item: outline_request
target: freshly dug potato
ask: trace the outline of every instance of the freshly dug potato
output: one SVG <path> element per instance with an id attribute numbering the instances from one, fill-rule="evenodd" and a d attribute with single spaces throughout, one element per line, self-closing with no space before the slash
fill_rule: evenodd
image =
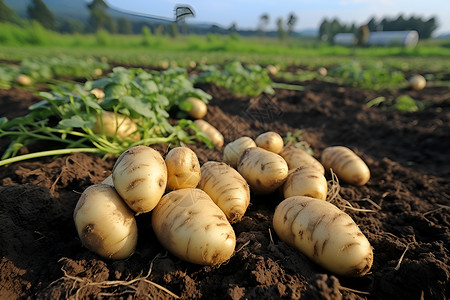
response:
<path id="1" fill-rule="evenodd" d="M 239 160 L 237 168 L 238 172 L 243 176 L 250 186 L 253 191 L 258 194 L 267 194 L 274 191 L 283 184 L 287 177 L 288 173 L 288 167 L 286 161 L 279 155 L 270 151 L 257 147 L 253 147 L 245 150 Z"/>
<path id="2" fill-rule="evenodd" d="M 284 198 L 288 198 L 292 196 L 307 196 L 323 200 L 326 200 L 327 192 L 327 181 L 324 175 L 318 170 L 311 166 L 303 166 L 305 167 L 300 167 L 292 171 L 288 176 L 283 186 L 283 192 Z"/>
<path id="3" fill-rule="evenodd" d="M 414 90 L 418 91 L 424 89 L 426 85 L 426 79 L 421 75 L 417 74 L 417 75 L 412 76 L 409 81 L 410 87 Z"/>
<path id="4" fill-rule="evenodd" d="M 97 97 L 95 98 L 101 99 L 105 97 L 105 94 L 103 90 L 98 88 L 95 88 L 93 89 L 89 92 Z"/>
<path id="5" fill-rule="evenodd" d="M 323 174 L 325 174 L 325 170 L 322 164 L 316 159 L 305 151 L 299 148 L 293 146 L 284 147 L 280 154 L 284 158 L 288 165 L 289 170 L 295 169 L 304 166 L 309 165 L 315 168 Z"/>
<path id="6" fill-rule="evenodd" d="M 301 196 L 294 196 L 284 200 L 276 207 L 273 219 L 273 224 L 275 231 L 281 240 L 299 250 L 312 260 L 326 269 L 336 274 L 355 277 L 364 276 L 370 269 L 373 262 L 373 253 L 370 243 L 350 216 L 329 202 L 309 197 Z"/>
<path id="7" fill-rule="evenodd" d="M 324 149 L 321 156 L 321 160 L 323 165 L 328 171 L 330 168 L 335 172 L 339 179 L 341 179 L 346 182 L 355 185 L 364 185 L 369 181 L 370 177 L 370 171 L 364 161 L 351 150 L 349 148 L 342 146 L 334 146 L 332 147 L 328 147 Z"/>
<path id="8" fill-rule="evenodd" d="M 131 139 L 137 141 L 140 139 L 140 133 L 136 132 L 138 128 L 136 124 L 132 120 L 125 116 L 118 114 L 117 115 L 113 112 L 107 111 L 103 111 L 102 114 L 97 116 L 97 120 L 93 127 L 93 131 L 100 134 L 104 133 L 108 135 L 116 136 L 120 139 Z"/>
<path id="9" fill-rule="evenodd" d="M 318 74 L 323 77 L 326 77 L 328 72 L 326 68 L 324 67 L 319 67 L 317 70 Z"/>
<path id="10" fill-rule="evenodd" d="M 239 138 L 234 141 L 227 144 L 224 149 L 223 156 L 223 161 L 231 166 L 231 167 L 236 168 L 239 159 L 242 153 L 248 148 L 257 146 L 254 141 L 250 137 L 244 136 Z"/>
<path id="11" fill-rule="evenodd" d="M 199 189 L 188 188 L 172 191 L 164 196 L 152 212 L 152 226 L 155 233 L 161 244 L 169 251 L 180 259 L 193 263 L 203 265 L 216 265 L 227 261 L 232 255 L 235 249 L 236 237 L 233 228 L 227 220 L 225 215 L 222 211 L 205 192 Z"/>
<path id="12" fill-rule="evenodd" d="M 206 192 L 225 214 L 230 223 L 234 223 L 240 221 L 247 209 L 250 202 L 250 190 L 248 185 L 244 178 L 233 168 L 222 162 L 208 161 L 201 168 L 201 177 L 198 188 Z"/>
<path id="13" fill-rule="evenodd" d="M 24 74 L 19 74 L 15 79 L 15 80 L 19 85 L 24 86 L 30 86 L 32 83 L 32 81 L 30 77 Z"/>
<path id="14" fill-rule="evenodd" d="M 215 147 L 219 148 L 223 146 L 224 140 L 223 135 L 213 126 L 209 123 L 203 120 L 199 119 L 200 120 L 195 120 L 193 123 L 197 125 L 201 132 L 205 133 L 209 138 L 211 140 Z"/>
<path id="15" fill-rule="evenodd" d="M 271 131 L 260 134 L 255 140 L 255 142 L 257 146 L 266 150 L 273 152 L 277 154 L 280 153 L 283 148 L 284 144 L 282 137 L 277 133 L 272 131 Z"/>
<path id="16" fill-rule="evenodd" d="M 195 119 L 201 119 L 206 115 L 207 111 L 207 105 L 201 100 L 197 98 L 193 97 L 190 97 L 185 100 L 193 104 L 192 110 L 191 108 L 188 112 L 189 116 L 190 116 Z"/>
<path id="17" fill-rule="evenodd" d="M 135 218 L 132 212 L 123 201 L 114 188 L 109 185 L 103 184 L 89 186 L 82 194 L 76 205 L 73 216 L 77 231 L 80 239 L 83 245 L 90 250 L 106 258 L 117 260 L 125 259 L 133 254 L 137 243 L 137 236 L 138 232 Z"/>
<path id="18" fill-rule="evenodd" d="M 195 152 L 190 149 L 186 147 L 177 147 L 170 150 L 165 159 L 165 163 L 167 167 L 167 189 L 171 190 L 187 188 L 194 188 L 197 186 L 200 179 L 200 164 L 197 156 Z"/>
<path id="19" fill-rule="evenodd" d="M 132 210 L 138 213 L 143 213 L 151 211 L 158 203 L 165 191 L 167 183 L 167 169 L 163 158 L 159 152 L 149 147 L 140 145 L 130 148 L 120 155 L 113 168 L 112 174 L 114 186 L 117 191 Z"/>

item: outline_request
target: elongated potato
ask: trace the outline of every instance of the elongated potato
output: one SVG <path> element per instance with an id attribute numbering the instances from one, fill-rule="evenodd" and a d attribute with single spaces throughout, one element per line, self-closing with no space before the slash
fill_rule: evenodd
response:
<path id="1" fill-rule="evenodd" d="M 227 144 L 224 149 L 223 156 L 223 161 L 231 166 L 231 167 L 236 168 L 240 157 L 243 152 L 248 148 L 257 146 L 255 142 L 250 137 L 244 136 L 239 138 L 234 141 Z"/>
<path id="2" fill-rule="evenodd" d="M 215 147 L 220 148 L 222 147 L 224 143 L 224 139 L 222 134 L 213 126 L 209 123 L 201 119 L 193 121 L 195 125 L 196 124 L 200 130 L 202 132 L 208 136 L 208 137 L 214 145 Z"/>
<path id="3" fill-rule="evenodd" d="M 233 168 L 222 162 L 208 161 L 201 168 L 201 176 L 198 188 L 206 192 L 225 214 L 230 223 L 234 223 L 240 221 L 247 209 L 250 202 L 250 190 L 248 185 L 244 178 Z"/>
<path id="4" fill-rule="evenodd" d="M 277 133 L 272 131 L 268 131 L 259 135 L 255 140 L 255 142 L 257 146 L 269 151 L 279 154 L 283 148 L 284 144 L 282 137 Z"/>
<path id="5" fill-rule="evenodd" d="M 103 111 L 102 114 L 97 116 L 97 120 L 93 127 L 93 131 L 100 134 L 104 133 L 108 135 L 116 136 L 120 139 L 131 139 L 137 141 L 140 139 L 140 135 L 137 131 L 138 127 L 132 120 L 125 116 L 108 111 Z"/>
<path id="6" fill-rule="evenodd" d="M 326 269 L 336 274 L 355 277 L 362 276 L 366 274 L 371 268 L 373 261 L 373 253 L 370 243 L 350 216 L 329 202 L 309 197 L 301 196 L 294 196 L 284 200 L 276 207 L 273 219 L 273 224 L 275 231 L 281 240 L 299 250 L 312 260 Z"/>
<path id="7" fill-rule="evenodd" d="M 284 147 L 280 154 L 284 158 L 288 165 L 289 170 L 290 170 L 309 165 L 314 167 L 324 175 L 325 174 L 325 170 L 322 164 L 316 159 L 305 151 L 299 148 L 293 146 Z"/>
<path id="8" fill-rule="evenodd" d="M 106 258 L 118 260 L 127 258 L 133 254 L 137 243 L 137 226 L 133 213 L 122 200 L 113 187 L 105 184 L 99 184 L 88 187 L 82 194 L 75 208 L 73 216 L 78 234 L 83 245 L 90 250 Z"/>
<path id="9" fill-rule="evenodd" d="M 369 181 L 370 177 L 370 171 L 364 161 L 351 150 L 349 148 L 342 146 L 335 146 L 333 147 L 329 147 L 324 149 L 321 156 L 321 160 L 323 165 L 328 171 L 330 168 L 335 172 L 339 179 L 341 179 L 346 182 L 355 185 L 364 185 Z"/>
<path id="10" fill-rule="evenodd" d="M 186 147 L 177 147 L 170 150 L 165 159 L 165 163 L 167 167 L 167 189 L 171 190 L 187 188 L 194 188 L 197 186 L 200 179 L 200 171 L 201 173 L 200 164 L 198 158 L 194 151 Z"/>
<path id="11" fill-rule="evenodd" d="M 114 186 L 117 191 L 132 210 L 138 213 L 143 213 L 151 211 L 158 203 L 165 191 L 167 183 L 167 169 L 163 158 L 159 152 L 149 147 L 140 145 L 130 148 L 120 155 L 113 168 L 112 174 Z"/>
<path id="12" fill-rule="evenodd" d="M 214 265 L 222 263 L 228 260 L 233 253 L 235 248 L 236 238 L 233 228 L 227 220 L 225 215 L 206 193 L 199 189 L 188 188 L 172 191 L 164 196 L 152 212 L 152 224 L 154 232 L 162 245 L 169 251 L 180 259 L 193 263 L 204 265 Z"/>
<path id="13" fill-rule="evenodd" d="M 288 176 L 283 186 L 283 192 L 284 198 L 288 198 L 292 196 L 307 196 L 323 200 L 326 200 L 327 192 L 327 181 L 324 175 L 319 171 L 315 168 L 307 165 L 307 166 L 297 168 L 291 172 Z"/>
<path id="14" fill-rule="evenodd" d="M 193 97 L 190 97 L 185 100 L 193 104 L 193 106 L 188 112 L 189 116 L 190 116 L 195 119 L 201 119 L 206 115 L 207 111 L 207 105 L 201 100 L 197 98 Z"/>
<path id="15" fill-rule="evenodd" d="M 250 186 L 253 191 L 258 194 L 267 194 L 274 191 L 283 184 L 287 177 L 288 173 L 288 166 L 284 159 L 279 155 L 259 147 L 252 147 L 254 148 L 249 148 L 244 151 L 239 160 L 237 168 L 238 172 L 243 176 Z"/>

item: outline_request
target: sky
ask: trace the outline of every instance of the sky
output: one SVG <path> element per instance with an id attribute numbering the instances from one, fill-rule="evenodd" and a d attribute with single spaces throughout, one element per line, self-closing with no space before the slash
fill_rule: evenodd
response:
<path id="1" fill-rule="evenodd" d="M 435 33 L 437 34 L 450 33 L 450 0 L 322 0 L 125 0 L 105 0 L 112 7 L 134 12 L 174 19 L 174 7 L 179 4 L 188 5 L 194 9 L 196 18 L 186 19 L 187 22 L 215 23 L 226 28 L 235 22 L 238 29 L 255 29 L 262 14 L 268 14 L 269 18 L 268 29 L 276 29 L 276 19 L 281 18 L 286 20 L 291 12 L 297 16 L 296 30 L 317 29 L 324 18 L 331 19 L 337 17 L 341 23 L 362 25 L 366 23 L 373 17 L 380 21 L 383 17 L 396 18 L 400 13 L 405 17 L 416 16 L 425 19 L 435 16 L 439 22 L 439 27 Z"/>

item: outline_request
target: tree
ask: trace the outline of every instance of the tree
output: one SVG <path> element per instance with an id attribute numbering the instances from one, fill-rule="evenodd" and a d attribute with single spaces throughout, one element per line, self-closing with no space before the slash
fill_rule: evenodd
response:
<path id="1" fill-rule="evenodd" d="M 118 21 L 118 32 L 122 34 L 128 35 L 133 33 L 132 29 L 132 25 L 130 21 L 126 18 L 125 17 L 121 17 Z"/>
<path id="2" fill-rule="evenodd" d="M 279 39 L 281 40 L 285 40 L 287 35 L 284 27 L 284 23 L 282 18 L 281 17 L 277 19 L 276 22 L 278 34 Z"/>
<path id="3" fill-rule="evenodd" d="M 93 32 L 102 29 L 104 29 L 110 21 L 110 18 L 106 11 L 108 7 L 106 3 L 102 0 L 94 0 L 90 3 L 86 5 L 90 11 L 90 16 L 88 22 L 91 31 Z"/>
<path id="4" fill-rule="evenodd" d="M 32 0 L 30 5 L 27 6 L 27 13 L 28 17 L 32 20 L 36 20 L 38 22 L 45 28 L 52 30 L 56 29 L 56 22 L 54 17 L 51 11 L 50 11 L 42 0 Z"/>
<path id="5" fill-rule="evenodd" d="M 297 16 L 292 12 L 291 12 L 288 17 L 287 26 L 288 30 L 288 34 L 290 35 L 294 32 L 293 31 L 298 19 L 297 20 Z"/>
<path id="6" fill-rule="evenodd" d="M 262 16 L 261 14 L 258 24 L 258 31 L 259 35 L 263 36 L 265 33 L 265 29 L 266 27 L 269 23 L 269 15 L 267 14 L 263 14 Z"/>
<path id="7" fill-rule="evenodd" d="M 323 41 L 327 41 L 329 39 L 330 33 L 330 25 L 329 21 L 325 18 L 321 23 L 319 29 L 319 39 Z"/>
<path id="8" fill-rule="evenodd" d="M 11 15 L 15 12 L 2 1 L 4 0 L 0 0 L 0 22 L 9 22 L 11 19 Z"/>

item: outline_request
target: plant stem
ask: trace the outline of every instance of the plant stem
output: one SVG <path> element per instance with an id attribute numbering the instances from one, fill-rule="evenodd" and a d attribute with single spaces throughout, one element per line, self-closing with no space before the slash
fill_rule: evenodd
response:
<path id="1" fill-rule="evenodd" d="M 305 90 L 305 87 L 300 85 L 291 84 L 281 83 L 273 82 L 272 84 L 272 88 L 284 89 L 288 90 L 303 91 Z"/>
<path id="2" fill-rule="evenodd" d="M 63 149 L 44 151 L 33 153 L 18 156 L 10 158 L 3 160 L 0 161 L 0 166 L 1 166 L 13 163 L 20 161 L 36 158 L 41 157 L 59 155 L 68 154 L 77 152 L 96 153 L 103 153 L 103 151 L 99 149 L 95 148 L 71 148 L 67 149 Z"/>

